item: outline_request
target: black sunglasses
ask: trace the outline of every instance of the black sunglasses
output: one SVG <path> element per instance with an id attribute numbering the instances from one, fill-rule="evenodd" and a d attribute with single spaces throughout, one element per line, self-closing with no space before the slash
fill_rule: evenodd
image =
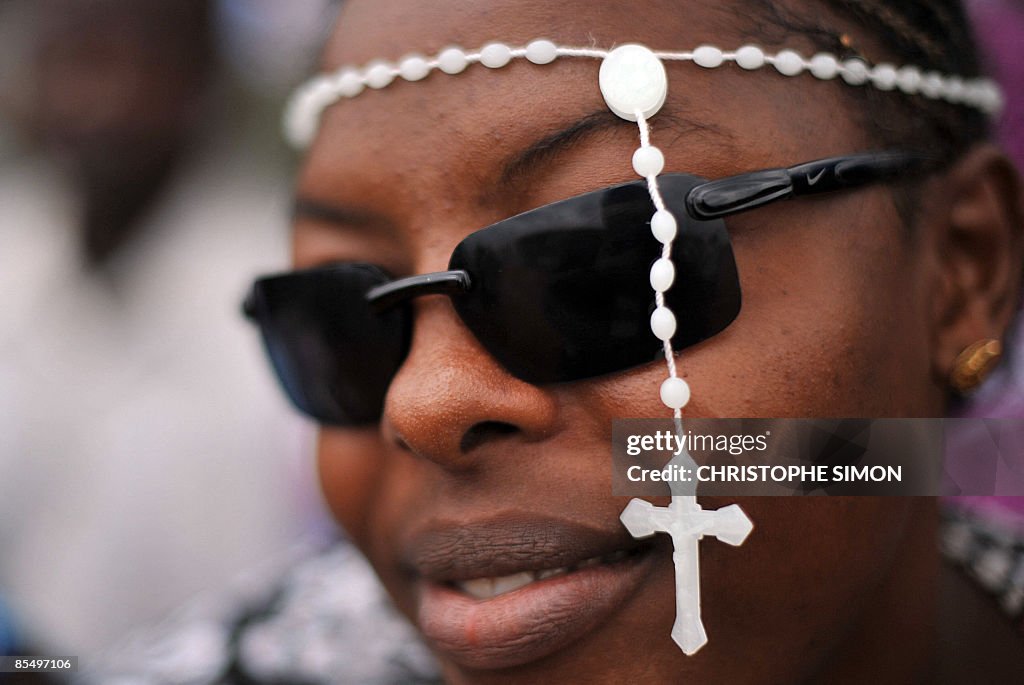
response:
<path id="1" fill-rule="evenodd" d="M 468 235 L 454 250 L 447 271 L 394 279 L 372 263 L 344 263 L 258 278 L 244 304 L 245 314 L 260 326 L 272 364 L 291 401 L 302 412 L 324 424 L 346 426 L 378 421 L 388 387 L 408 353 L 412 327 L 411 299 L 426 295 L 449 295 L 460 318 L 487 351 L 514 376 L 535 385 L 587 379 L 649 363 L 662 355 L 662 343 L 650 332 L 649 317 L 655 299 L 646 275 L 662 250 L 647 226 L 654 211 L 645 181 L 636 181 L 580 195 L 520 214 Z M 788 198 L 860 187 L 920 170 L 931 158 L 905 152 L 883 152 L 831 158 L 782 169 L 757 171 L 712 181 L 683 173 L 659 176 L 660 191 L 679 225 L 672 253 L 677 279 L 665 295 L 667 306 L 677 314 L 676 351 L 699 343 L 726 329 L 741 311 L 741 291 L 729 235 L 721 218 Z"/>

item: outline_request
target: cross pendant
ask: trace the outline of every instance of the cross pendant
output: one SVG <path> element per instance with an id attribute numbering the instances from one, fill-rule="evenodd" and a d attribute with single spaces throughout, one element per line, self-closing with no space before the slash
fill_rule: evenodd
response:
<path id="1" fill-rule="evenodd" d="M 702 622 L 700 604 L 699 541 L 707 534 L 736 547 L 743 543 L 754 525 L 738 505 L 733 504 L 717 510 L 705 510 L 698 504 L 695 496 L 674 495 L 669 507 L 657 507 L 643 499 L 632 499 L 619 517 L 634 538 L 645 538 L 661 532 L 671 535 L 674 547 L 673 558 L 675 569 L 676 599 L 676 618 L 671 634 L 673 639 L 686 655 L 692 655 L 707 643 L 708 639 Z"/>

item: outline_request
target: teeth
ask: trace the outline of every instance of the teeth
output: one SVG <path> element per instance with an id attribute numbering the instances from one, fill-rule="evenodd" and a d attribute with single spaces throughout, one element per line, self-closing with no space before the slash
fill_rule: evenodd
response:
<path id="1" fill-rule="evenodd" d="M 465 593 L 477 599 L 487 599 L 494 596 L 493 588 L 494 586 L 494 579 L 490 578 L 479 578 L 460 582 L 458 585 Z"/>
<path id="2" fill-rule="evenodd" d="M 537 580 L 543 580 L 560 575 L 566 574 L 568 571 L 568 567 L 559 567 L 559 568 L 543 570 L 537 573 Z"/>
<path id="3" fill-rule="evenodd" d="M 493 579 L 493 591 L 494 595 L 499 595 L 516 590 L 527 585 L 535 580 L 534 574 L 530 572 L 522 572 Z"/>
<path id="4" fill-rule="evenodd" d="M 476 599 L 484 600 L 517 590 L 537 580 L 543 580 L 567 574 L 571 572 L 604 564 L 614 563 L 622 560 L 629 556 L 628 552 L 623 550 L 612 553 L 602 557 L 593 557 L 582 561 L 571 567 L 561 567 L 542 570 L 535 572 L 525 571 L 500 577 L 471 579 L 457 582 L 456 586 L 466 594 Z"/>

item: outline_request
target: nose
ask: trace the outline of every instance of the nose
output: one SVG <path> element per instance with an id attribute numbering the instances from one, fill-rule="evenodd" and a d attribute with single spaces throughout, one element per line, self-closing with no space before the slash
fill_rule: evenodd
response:
<path id="1" fill-rule="evenodd" d="M 385 401 L 381 424 L 385 437 L 418 455 L 450 469 L 464 468 L 474 463 L 473 453 L 495 441 L 534 442 L 554 434 L 558 418 L 558 404 L 553 392 L 517 379 L 492 358 L 461 321 L 448 297 L 434 295 L 416 299 L 414 328 L 409 354 L 390 385 Z"/>

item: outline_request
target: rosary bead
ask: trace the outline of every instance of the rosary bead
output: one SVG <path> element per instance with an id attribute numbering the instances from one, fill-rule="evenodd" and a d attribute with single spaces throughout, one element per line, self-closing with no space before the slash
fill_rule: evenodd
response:
<path id="1" fill-rule="evenodd" d="M 844 62 L 842 74 L 844 81 L 851 85 L 862 85 L 866 83 L 870 76 L 870 69 L 864 61 L 857 59 L 851 59 Z"/>
<path id="2" fill-rule="evenodd" d="M 965 85 L 962 78 L 954 76 L 946 80 L 942 95 L 948 102 L 955 104 L 962 102 L 965 91 Z"/>
<path id="3" fill-rule="evenodd" d="M 839 73 L 839 65 L 837 59 L 832 55 L 825 53 L 819 53 L 812 58 L 810 62 L 810 72 L 817 78 L 821 80 L 830 80 L 836 78 Z"/>
<path id="4" fill-rule="evenodd" d="M 669 259 L 661 258 L 656 261 L 651 268 L 650 277 L 651 286 L 657 292 L 664 292 L 670 289 L 675 279 L 675 268 L 673 262 Z"/>
<path id="5" fill-rule="evenodd" d="M 651 229 L 654 236 L 658 241 L 664 244 L 668 244 L 675 239 L 677 232 L 677 222 L 674 216 L 671 212 L 664 210 L 659 210 L 653 216 L 651 220 Z"/>
<path id="6" fill-rule="evenodd" d="M 489 68 L 501 68 L 508 64 L 512 58 L 511 49 L 506 45 L 502 43 L 491 43 L 482 48 L 480 60 L 483 65 Z"/>
<path id="7" fill-rule="evenodd" d="M 657 338 L 663 341 L 671 340 L 675 333 L 677 324 L 674 314 L 666 307 L 657 307 L 651 315 L 651 327 L 652 331 Z"/>
<path id="8" fill-rule="evenodd" d="M 365 71 L 366 77 L 366 83 L 370 88 L 379 89 L 384 88 L 392 82 L 395 76 L 391 66 L 387 63 L 383 61 L 370 62 Z"/>
<path id="9" fill-rule="evenodd" d="M 353 69 L 345 69 L 336 76 L 335 81 L 335 87 L 338 94 L 344 97 L 354 97 L 361 93 L 365 87 L 365 83 L 363 79 L 357 71 Z"/>
<path id="10" fill-rule="evenodd" d="M 663 105 L 667 96 L 668 80 L 664 65 L 654 52 L 642 45 L 626 44 L 618 47 L 607 54 L 602 61 L 598 77 L 600 89 L 607 105 L 616 115 L 629 121 L 638 121 L 637 112 L 646 118 L 655 115 Z"/>
<path id="11" fill-rule="evenodd" d="M 406 80 L 412 82 L 421 80 L 426 77 L 430 70 L 430 66 L 425 58 L 418 54 L 409 54 L 400 61 L 399 70 L 401 77 Z"/>
<path id="12" fill-rule="evenodd" d="M 919 69 L 913 66 L 907 66 L 900 69 L 897 74 L 897 85 L 901 91 L 907 94 L 916 94 L 920 88 L 922 79 L 922 75 Z"/>
<path id="13" fill-rule="evenodd" d="M 693 51 L 693 61 L 698 65 L 705 68 L 716 68 L 722 65 L 724 58 L 722 50 L 716 47 L 704 45 L 699 47 Z"/>
<path id="14" fill-rule="evenodd" d="M 805 64 L 803 59 L 797 52 L 790 50 L 783 50 L 776 55 L 774 65 L 777 71 L 786 76 L 794 76 L 800 74 L 805 68 Z"/>
<path id="15" fill-rule="evenodd" d="M 438 56 L 438 63 L 440 70 L 447 74 L 454 75 L 460 73 L 465 70 L 468 65 L 468 59 L 465 52 L 461 48 L 455 47 L 450 47 L 441 51 Z"/>
<path id="16" fill-rule="evenodd" d="M 309 99 L 319 107 L 323 107 L 334 101 L 338 95 L 331 78 L 324 76 L 313 79 L 309 84 Z"/>
<path id="17" fill-rule="evenodd" d="M 874 86 L 880 90 L 887 91 L 893 90 L 897 84 L 897 72 L 895 67 L 890 64 L 878 64 L 873 70 L 871 78 Z"/>
<path id="18" fill-rule="evenodd" d="M 940 97 L 944 89 L 945 82 L 941 75 L 935 72 L 930 72 L 923 77 L 920 87 L 921 93 L 930 98 L 935 99 Z"/>
<path id="19" fill-rule="evenodd" d="M 735 59 L 737 64 L 742 68 L 748 70 L 754 70 L 762 68 L 765 63 L 765 54 L 763 50 L 756 46 L 747 45 L 737 50 Z"/>
<path id="20" fill-rule="evenodd" d="M 555 60 L 557 56 L 557 47 L 552 41 L 540 39 L 542 40 L 536 40 L 527 45 L 526 50 L 526 57 L 530 62 L 540 65 L 547 64 Z"/>
<path id="21" fill-rule="evenodd" d="M 687 382 L 680 378 L 667 378 L 661 386 L 660 395 L 662 400 L 665 405 L 674 410 L 684 408 L 689 402 L 691 394 L 690 388 Z"/>
<path id="22" fill-rule="evenodd" d="M 658 175 L 662 172 L 665 162 L 664 156 L 658 147 L 650 146 L 642 146 L 635 151 L 632 160 L 633 168 L 638 175 L 645 178 Z"/>

